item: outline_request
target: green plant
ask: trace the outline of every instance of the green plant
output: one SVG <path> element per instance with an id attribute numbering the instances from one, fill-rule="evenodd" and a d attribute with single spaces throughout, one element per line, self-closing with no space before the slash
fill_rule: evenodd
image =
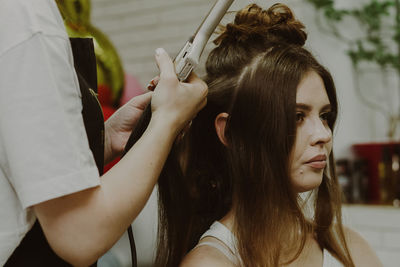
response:
<path id="1" fill-rule="evenodd" d="M 317 24 L 324 32 L 328 32 L 348 45 L 348 54 L 353 64 L 355 79 L 359 80 L 359 75 L 362 71 L 359 65 L 363 62 L 372 63 L 379 67 L 383 75 L 383 82 L 389 71 L 394 70 L 400 78 L 400 0 L 371 0 L 367 3 L 360 3 L 359 8 L 345 9 L 335 8 L 335 0 L 305 0 L 313 5 L 317 10 L 319 15 L 324 15 L 327 28 L 322 29 L 322 24 L 319 16 Z M 385 103 L 375 103 L 362 94 L 360 87 L 356 81 L 356 92 L 365 104 L 383 114 L 388 121 L 389 127 L 387 135 L 390 139 L 394 138 L 397 126 L 400 120 L 400 108 L 396 111 L 390 110 Z M 348 18 L 357 21 L 363 36 L 353 39 L 348 38 L 342 33 L 347 29 L 339 30 L 339 24 Z"/>

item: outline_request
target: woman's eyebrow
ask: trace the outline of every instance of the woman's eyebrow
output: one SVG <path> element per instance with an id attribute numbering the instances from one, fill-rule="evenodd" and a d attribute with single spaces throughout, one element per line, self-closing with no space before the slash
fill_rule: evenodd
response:
<path id="1" fill-rule="evenodd" d="M 302 103 L 296 103 L 296 109 L 300 109 L 306 111 L 310 111 L 312 110 L 312 106 Z M 332 109 L 331 104 L 327 104 L 321 107 L 320 111 L 330 111 Z"/>
<path id="2" fill-rule="evenodd" d="M 296 103 L 296 109 L 300 109 L 305 111 L 309 111 L 313 108 L 311 106 L 303 103 Z"/>
<path id="3" fill-rule="evenodd" d="M 332 108 L 331 104 L 328 104 L 324 105 L 321 109 L 321 111 L 331 111 L 332 109 Z"/>

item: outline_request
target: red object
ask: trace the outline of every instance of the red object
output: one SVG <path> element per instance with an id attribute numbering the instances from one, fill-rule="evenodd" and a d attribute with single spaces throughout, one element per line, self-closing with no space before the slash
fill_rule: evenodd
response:
<path id="1" fill-rule="evenodd" d="M 110 106 L 110 108 L 113 104 L 112 98 L 112 94 L 111 90 L 108 86 L 103 84 L 99 84 L 98 87 L 98 99 L 102 107 L 106 106 Z"/>
<path id="2" fill-rule="evenodd" d="M 103 169 L 103 173 L 105 173 L 110 169 L 117 163 L 119 162 L 120 158 L 121 157 L 119 157 L 115 159 L 109 163 L 105 165 Z"/>
<path id="3" fill-rule="evenodd" d="M 105 121 L 116 111 L 116 109 L 110 106 L 104 106 L 102 105 L 103 114 L 104 118 L 104 122 Z"/>
<path id="4" fill-rule="evenodd" d="M 394 150 L 395 146 L 399 146 L 400 143 L 390 142 L 385 143 L 370 143 L 356 144 L 352 146 L 353 149 L 357 156 L 368 161 L 368 173 L 369 177 L 368 182 L 368 195 L 369 201 L 373 204 L 380 204 L 380 190 L 379 179 L 378 166 L 382 159 L 382 152 L 385 147 L 391 154 Z"/>

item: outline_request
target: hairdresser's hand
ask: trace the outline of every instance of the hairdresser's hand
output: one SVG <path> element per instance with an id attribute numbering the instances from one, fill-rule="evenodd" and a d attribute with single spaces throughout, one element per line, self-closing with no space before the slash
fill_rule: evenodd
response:
<path id="1" fill-rule="evenodd" d="M 121 156 L 131 133 L 143 112 L 143 111 L 150 101 L 151 97 L 153 93 L 149 92 L 135 97 L 133 98 L 123 106 L 118 109 L 105 123 L 105 163 L 109 162 L 118 156 Z"/>
<path id="2" fill-rule="evenodd" d="M 172 130 L 177 134 L 186 126 L 189 121 L 195 117 L 199 110 L 201 110 L 206 104 L 207 100 L 206 96 L 208 91 L 207 86 L 204 82 L 193 73 L 189 77 L 188 82 L 179 82 L 175 73 L 175 70 L 173 62 L 164 49 L 156 49 L 156 61 L 160 71 L 160 77 L 157 85 L 155 89 L 151 103 L 152 111 L 152 120 L 156 120 L 169 123 Z"/>

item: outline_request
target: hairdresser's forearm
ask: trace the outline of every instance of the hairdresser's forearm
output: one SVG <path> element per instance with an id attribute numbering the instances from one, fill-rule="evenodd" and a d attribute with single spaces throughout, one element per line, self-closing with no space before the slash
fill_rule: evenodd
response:
<path id="1" fill-rule="evenodd" d="M 86 265 L 90 264 L 107 251 L 117 241 L 141 210 L 150 196 L 175 137 L 177 133 L 172 124 L 168 124 L 168 120 L 160 120 L 156 123 L 152 120 L 148 128 L 142 137 L 117 165 L 104 175 L 101 180 L 101 186 L 49 201 L 35 206 L 35 210 L 49 242 L 52 247 L 61 257 L 75 265 Z"/>

